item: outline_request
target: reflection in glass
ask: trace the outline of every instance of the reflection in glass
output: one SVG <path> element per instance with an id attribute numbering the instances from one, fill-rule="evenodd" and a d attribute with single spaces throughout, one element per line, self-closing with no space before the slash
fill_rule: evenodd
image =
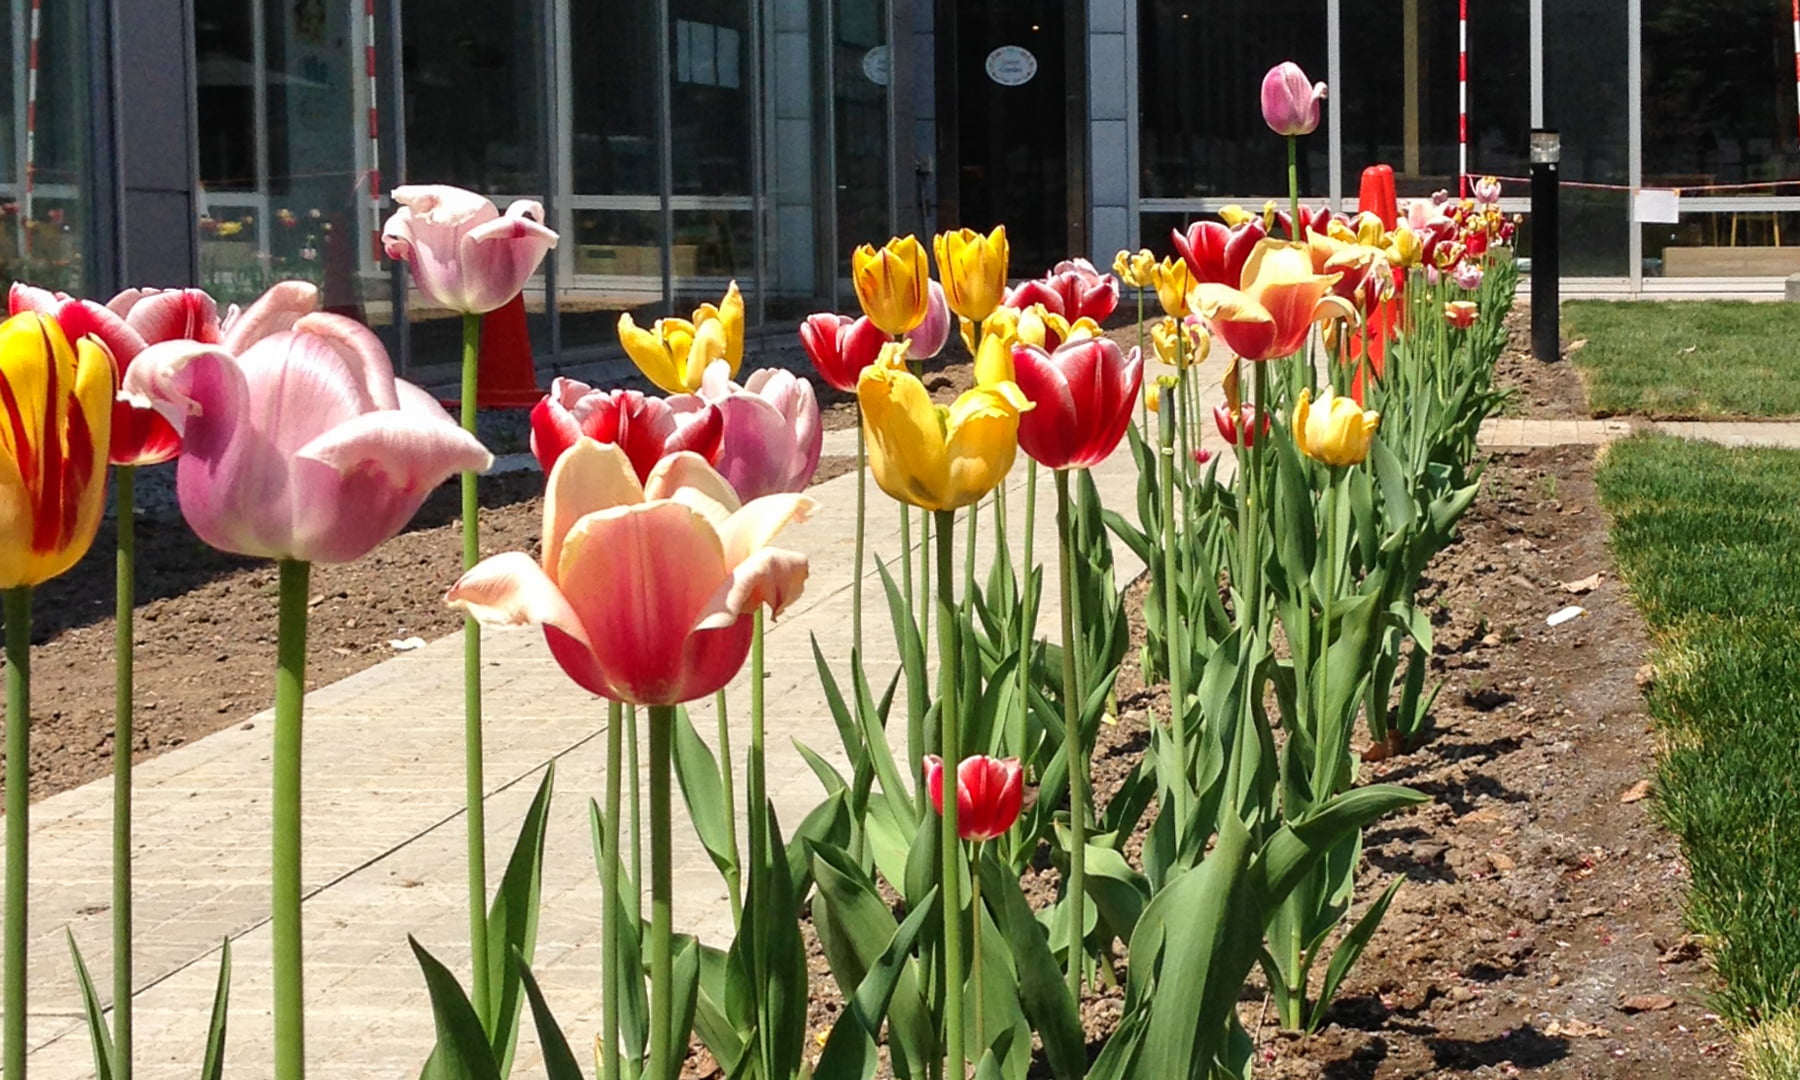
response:
<path id="1" fill-rule="evenodd" d="M 1766 204 L 1749 204 L 1755 207 L 1681 213 L 1679 223 L 1642 224 L 1645 275 L 1667 277 L 1770 277 L 1800 273 L 1800 209 L 1765 209 Z"/>
<path id="2" fill-rule="evenodd" d="M 1743 184 L 1794 177 L 1797 168 L 1792 11 L 1787 0 L 1643 0 L 1643 46 L 1644 172 L 1646 185 L 1690 188 L 1712 184 Z"/>
<path id="3" fill-rule="evenodd" d="M 86 174 L 88 119 L 87 4 L 26 5 L 15 1 L 1 16 L 0 54 L 9 58 L 4 75 L 4 119 L 0 121 L 0 145 L 6 160 L 0 167 L 0 288 L 16 279 L 55 289 L 82 293 L 85 284 L 82 241 L 91 191 Z M 35 100 L 27 89 L 27 56 L 35 22 L 39 60 Z M 36 124 L 27 125 L 27 111 L 35 105 Z"/>
<path id="4" fill-rule="evenodd" d="M 748 195 L 751 191 L 750 138 L 752 120 L 752 101 L 747 78 L 750 57 L 749 5 L 728 0 L 671 0 L 673 192 L 677 195 Z"/>
<path id="5" fill-rule="evenodd" d="M 574 195 L 655 195 L 658 189 L 656 80 L 646 75 L 657 44 L 655 6 L 647 0 L 621 0 L 617 2 L 572 5 L 569 12 L 571 64 L 569 69 Z M 619 57 L 644 58 L 641 63 L 617 62 Z"/>
<path id="6" fill-rule="evenodd" d="M 1459 142 L 1459 27 L 1457 6 L 1406 0 L 1398 4 L 1373 0 L 1345 0 L 1342 13 L 1343 85 L 1330 88 L 1340 102 L 1343 124 L 1342 141 L 1346 194 L 1353 194 L 1362 168 L 1383 162 L 1395 168 L 1397 193 L 1403 197 L 1458 190 Z M 1470 6 L 1470 168 L 1473 173 L 1524 175 L 1529 118 L 1529 30 L 1527 0 L 1490 0 Z M 1354 58 L 1380 58 L 1378 62 L 1359 62 Z"/>
<path id="7" fill-rule="evenodd" d="M 501 197 L 544 191 L 542 132 L 543 108 L 542 4 L 528 0 L 437 0 L 430 4 L 404 4 L 406 127 L 409 174 Z"/>
<path id="8" fill-rule="evenodd" d="M 884 0 L 828 0 L 833 5 L 832 78 L 832 105 L 835 117 L 835 175 L 829 197 L 835 194 L 837 231 L 834 253 L 838 276 L 848 279 L 850 252 L 860 244 L 884 241 L 892 230 L 889 214 L 889 160 L 887 104 L 891 64 L 886 36 L 887 6 Z"/>
<path id="9" fill-rule="evenodd" d="M 1561 132 L 1561 271 L 1566 276 L 1626 276 L 1629 272 L 1630 216 L 1626 192 L 1568 187 L 1568 181 L 1625 185 L 1629 180 L 1628 110 L 1629 106 L 1627 0 L 1561 0 L 1544 6 L 1544 33 L 1546 112 Z"/>
<path id="10" fill-rule="evenodd" d="M 1294 60 L 1316 81 L 1326 73 L 1326 0 L 1228 0 L 1200 6 L 1189 0 L 1140 0 L 1140 85 L 1142 196 L 1152 198 L 1264 196 L 1287 192 L 1287 145 L 1265 125 L 1260 112 L 1260 83 L 1268 68 L 1284 60 Z M 1303 195 L 1324 195 L 1328 187 L 1328 126 L 1323 120 L 1316 134 L 1300 140 L 1299 180 Z M 1385 44 L 1363 61 L 1369 67 L 1389 62 L 1393 46 Z"/>
<path id="11" fill-rule="evenodd" d="M 675 229 L 672 246 L 675 310 L 680 313 L 702 302 L 717 302 L 730 280 L 735 279 L 746 292 L 750 288 L 754 272 L 753 215 L 747 210 L 708 209 L 704 210 L 678 210 L 674 214 Z"/>

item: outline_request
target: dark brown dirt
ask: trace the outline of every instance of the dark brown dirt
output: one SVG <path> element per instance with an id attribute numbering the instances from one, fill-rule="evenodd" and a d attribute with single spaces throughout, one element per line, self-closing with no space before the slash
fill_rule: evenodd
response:
<path id="1" fill-rule="evenodd" d="M 1504 414 L 1534 419 L 1584 419 L 1590 416 L 1585 388 L 1579 370 L 1567 358 L 1570 342 L 1563 342 L 1563 357 L 1547 364 L 1534 358 L 1529 348 L 1530 306 L 1521 300 L 1508 314 L 1505 321 L 1511 339 L 1496 363 L 1495 378 L 1500 385 L 1511 388 L 1512 393 L 1503 407 Z"/>
<path id="2" fill-rule="evenodd" d="M 277 568 L 270 562 L 222 554 L 200 542 L 180 520 L 143 519 L 138 524 L 134 758 L 141 760 L 246 719 L 272 701 L 276 636 Z M 110 773 L 114 733 L 114 530 L 108 521 L 80 565 L 36 591 L 33 622 L 31 792 L 36 800 Z M 441 598 L 461 572 L 460 494 L 454 481 L 433 494 L 407 530 L 353 565 L 317 565 L 312 570 L 308 670 L 308 689 L 323 686 L 398 655 L 391 642 L 417 637 L 429 641 L 453 632 L 463 621 Z M 483 479 L 481 529 L 483 555 L 511 550 L 538 551 L 544 478 L 534 470 Z M 853 470 L 852 456 L 822 457 L 815 484 Z"/>

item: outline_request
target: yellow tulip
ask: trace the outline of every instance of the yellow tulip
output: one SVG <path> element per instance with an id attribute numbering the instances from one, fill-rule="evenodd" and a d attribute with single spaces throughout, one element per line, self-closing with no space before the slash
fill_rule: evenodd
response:
<path id="1" fill-rule="evenodd" d="M 1124 285 L 1140 289 L 1150 287 L 1153 283 L 1152 275 L 1156 260 L 1153 254 L 1147 249 L 1141 249 L 1134 253 L 1122 250 L 1117 253 L 1113 262 L 1113 272 Z"/>
<path id="2" fill-rule="evenodd" d="M 1396 265 L 1405 269 L 1412 269 L 1421 265 L 1423 258 L 1423 245 L 1417 233 L 1405 224 L 1401 224 L 1388 234 L 1387 247 L 1391 261 Z"/>
<path id="3" fill-rule="evenodd" d="M 875 364 L 863 371 L 857 388 L 871 471 L 881 489 L 897 500 L 929 510 L 951 510 L 976 503 L 1003 480 L 1015 460 L 1020 412 L 1030 407 L 1012 382 L 966 390 L 948 409 L 934 404 L 921 381 L 910 373 Z"/>
<path id="4" fill-rule="evenodd" d="M 687 319 L 672 318 L 658 319 L 649 330 L 639 327 L 629 314 L 622 314 L 618 323 L 619 338 L 628 355 L 643 375 L 660 388 L 673 394 L 698 392 L 706 367 L 716 360 L 726 359 L 730 345 L 728 328 L 723 318 L 715 316 L 696 323 Z"/>
<path id="5" fill-rule="evenodd" d="M 88 336 L 71 346 L 58 321 L 27 311 L 0 323 L 0 392 L 9 407 L 0 415 L 0 589 L 38 585 L 69 570 L 90 548 L 102 515 L 115 383 L 113 358 L 97 338 Z"/>
<path id="6" fill-rule="evenodd" d="M 702 304 L 694 313 L 693 323 L 699 327 L 710 321 L 716 320 L 722 324 L 726 343 L 725 356 L 734 379 L 738 373 L 743 360 L 745 312 L 743 299 L 737 283 L 734 279 L 729 284 L 728 289 L 720 305 Z"/>
<path id="7" fill-rule="evenodd" d="M 1203 363 L 1210 353 L 1211 338 L 1202 325 L 1195 321 L 1165 318 L 1152 324 L 1150 336 L 1156 358 L 1165 365 L 1182 368 Z M 1178 348 L 1178 335 L 1184 331 L 1185 340 Z"/>
<path id="8" fill-rule="evenodd" d="M 973 375 L 976 386 L 994 386 L 1015 382 L 1015 370 L 1012 352 L 1013 340 L 997 334 L 988 334 L 983 337 L 973 365 Z"/>
<path id="9" fill-rule="evenodd" d="M 997 336 L 1010 343 L 1018 339 L 1019 325 L 1022 313 L 1015 308 L 1000 305 L 979 323 L 981 341 Z M 962 317 L 959 321 L 961 339 L 971 354 L 978 354 L 979 348 L 975 333 L 977 322 Z"/>
<path id="10" fill-rule="evenodd" d="M 906 334 L 925 320 L 929 310 L 929 264 L 924 248 L 914 235 L 891 239 L 880 250 L 866 244 L 855 250 L 852 257 L 852 279 L 859 301 L 866 316 L 883 331 L 897 336 Z"/>
<path id="11" fill-rule="evenodd" d="M 1160 398 L 1162 389 L 1173 389 L 1179 384 L 1179 380 L 1174 376 L 1164 374 L 1145 381 L 1144 388 L 1145 404 L 1150 413 L 1160 413 Z"/>
<path id="12" fill-rule="evenodd" d="M 940 278 L 949 307 L 962 318 L 982 321 L 999 306 L 1006 290 L 1009 255 L 1009 246 L 1004 225 L 1000 225 L 985 236 L 969 228 L 938 234 L 934 240 Z"/>
<path id="13" fill-rule="evenodd" d="M 1227 227 L 1232 228 L 1249 221 L 1256 219 L 1259 215 L 1253 213 L 1238 204 L 1233 204 L 1223 207 L 1219 212 L 1220 218 Z"/>
<path id="14" fill-rule="evenodd" d="M 1355 466 L 1366 459 L 1380 419 L 1379 413 L 1363 410 L 1353 399 L 1336 396 L 1328 387 L 1315 404 L 1311 399 L 1309 390 L 1302 389 L 1294 411 L 1292 429 L 1298 447 L 1304 454 L 1328 466 Z"/>
<path id="15" fill-rule="evenodd" d="M 1193 285 L 1191 273 L 1185 260 L 1180 258 L 1167 258 L 1153 268 L 1153 282 L 1166 315 L 1176 318 L 1184 318 L 1191 313 L 1187 296 Z"/>

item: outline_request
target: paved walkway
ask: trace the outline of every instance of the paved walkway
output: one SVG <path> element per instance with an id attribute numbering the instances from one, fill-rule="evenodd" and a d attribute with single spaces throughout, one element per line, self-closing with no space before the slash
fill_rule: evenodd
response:
<path id="1" fill-rule="evenodd" d="M 1496 450 L 1536 448 L 1565 445 L 1601 445 L 1643 431 L 1737 447 L 1800 448 L 1800 422 L 1747 420 L 1721 421 L 1659 421 L 1630 418 L 1597 420 L 1581 419 L 1540 420 L 1500 417 L 1485 421 L 1477 437 L 1481 446 Z"/>
<path id="2" fill-rule="evenodd" d="M 341 1080 L 415 1074 L 432 1042 L 429 1006 L 405 937 L 412 933 L 466 978 L 467 957 L 462 800 L 460 634 L 308 694 L 306 726 L 305 866 L 309 1061 L 315 1075 Z M 136 776 L 137 994 L 138 1072 L 146 1080 L 191 1077 L 199 1063 L 221 939 L 232 938 L 235 970 L 227 1057 L 231 1076 L 267 1076 L 271 1057 L 271 991 L 267 896 L 270 715 L 264 714 L 139 765 Z M 489 631 L 484 654 L 490 870 L 495 880 L 545 764 L 555 761 L 559 776 L 546 855 L 536 971 L 575 1046 L 586 1046 L 599 1021 L 599 898 L 585 804 L 604 790 L 604 705 L 576 689 L 556 667 L 535 631 Z M 91 1057 L 64 937 L 67 930 L 82 944 L 103 994 L 108 990 L 110 781 L 104 780 L 44 800 L 33 808 L 32 1069 L 38 1080 L 91 1077 Z M 867 633 L 884 641 L 887 609 L 872 561 L 862 582 L 853 581 L 854 475 L 817 486 L 818 514 L 781 538 L 812 559 L 807 594 L 768 634 L 770 790 L 789 827 L 817 802 L 821 789 L 792 746 L 797 739 L 835 762 L 843 757 L 814 669 L 810 639 L 816 634 L 834 663 L 847 662 L 851 589 L 862 589 Z M 729 934 L 730 918 L 723 883 L 684 822 L 676 823 L 677 926 L 717 942 Z M 1623 422 L 1496 420 L 1483 429 L 1483 443 L 1496 448 L 1609 441 L 1632 430 Z M 1674 433 L 1771 445 L 1800 445 L 1800 425 L 1660 425 Z M 871 484 L 870 552 L 891 562 L 898 554 L 897 512 Z M 1094 471 L 1104 498 L 1113 506 L 1130 506 L 1136 472 L 1123 452 Z M 1047 482 L 1034 541 L 1041 553 L 1055 550 Z M 1218 401 L 1222 357 L 1201 370 L 1207 407 Z M 826 454 L 854 454 L 854 431 L 828 433 Z M 536 1067 L 535 1035 L 525 1025 L 518 1068 Z M 747 684 L 742 678 L 730 688 L 733 717 L 747 716 Z M 708 737 L 715 727 L 710 702 L 693 707 L 695 726 Z M 1039 627 L 1052 633 L 1059 615 L 1052 589 Z M 1127 551 L 1115 548 L 1122 579 L 1140 569 Z M 896 665 L 877 658 L 869 676 L 884 681 Z M 1008 498 L 1017 538 L 1023 498 Z M 1225 450 L 1207 424 L 1206 445 Z"/>

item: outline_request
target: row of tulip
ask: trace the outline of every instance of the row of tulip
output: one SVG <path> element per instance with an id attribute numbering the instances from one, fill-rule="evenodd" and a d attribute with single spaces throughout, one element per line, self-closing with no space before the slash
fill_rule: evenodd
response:
<path id="1" fill-rule="evenodd" d="M 572 682 L 609 702 L 605 805 L 591 804 L 605 905 L 600 1075 L 674 1080 L 694 1032 L 733 1077 L 871 1076 L 883 1058 L 897 1077 L 1024 1077 L 1037 1054 L 1057 1077 L 1244 1075 L 1251 1045 L 1234 1005 L 1258 963 L 1288 1027 L 1314 1027 L 1394 895 L 1391 888 L 1346 932 L 1363 826 L 1419 795 L 1357 781 L 1356 718 L 1366 716 L 1373 758 L 1423 736 L 1429 624 L 1410 604 L 1420 574 L 1475 494 L 1473 431 L 1496 400 L 1490 376 L 1513 278 L 1495 189 L 1398 208 L 1377 170 L 1358 216 L 1272 206 L 1177 233 L 1177 260 L 1121 252 L 1111 276 L 1078 259 L 1010 287 L 1006 231 L 943 233 L 932 251 L 910 236 L 852 254 L 861 315 L 815 314 L 799 330 L 819 376 L 860 404 L 856 579 L 865 567 L 866 475 L 900 505 L 900 567 L 881 566 L 901 672 L 880 693 L 867 679 L 859 588 L 847 668 L 813 645 L 850 769 L 805 751 L 827 797 L 786 829 L 766 796 L 763 625 L 801 595 L 807 557 L 774 545 L 782 528 L 808 515 L 822 435 L 811 383 L 782 370 L 741 374 L 744 318 L 736 288 L 686 319 L 620 320 L 620 342 L 665 398 L 559 380 L 532 415 L 532 448 L 547 475 L 542 552 L 477 559 L 476 476 L 492 460 L 472 434 L 478 317 L 513 298 L 555 241 L 533 203 L 498 212 L 483 197 L 449 188 L 401 188 L 384 238 L 434 304 L 465 313 L 463 425 L 394 373 L 377 339 L 293 282 L 222 318 L 203 293 L 133 291 L 106 305 L 15 287 L 0 342 L 8 414 L 3 545 L 9 717 L 28 717 L 29 588 L 72 567 L 94 538 L 108 459 L 119 491 L 119 746 L 130 746 L 131 469 L 175 457 L 182 514 L 207 543 L 280 562 L 273 889 L 277 1077 L 304 1075 L 298 811 L 308 565 L 357 559 L 401 528 L 433 486 L 463 474 L 465 573 L 447 595 L 470 619 L 464 634 L 472 976 L 469 988 L 415 942 L 439 1026 L 428 1074 L 498 1080 L 509 1073 L 528 1006 L 552 1080 L 583 1075 L 529 972 L 551 776 L 546 775 L 494 897 L 488 897 L 481 817 L 480 624 L 537 625 Z M 1089 766 L 1129 638 L 1109 531 L 1151 567 L 1143 671 L 1168 680 L 1170 712 L 1119 792 L 1095 806 Z M 25 1076 L 26 723 L 8 723 L 4 1067 Z M 673 933 L 672 779 L 730 892 L 737 933 L 711 945 Z M 110 1028 L 76 953 L 101 1074 L 131 1075 L 129 757 L 118 762 L 114 1009 Z M 738 765 L 722 695 L 711 747 L 681 706 L 718 693 L 749 659 L 753 678 L 742 779 L 748 836 L 737 835 Z M 1040 464 L 1055 480 L 1061 640 L 1036 635 L 1043 569 L 1032 551 Z M 1200 447 L 1198 367 L 1216 338 L 1234 353 L 1216 423 L 1238 461 L 1229 487 Z M 847 1008 L 810 1056 L 802 911 L 809 914 Z M 1264 117 L 1290 141 L 1312 130 L 1323 91 L 1285 64 L 1264 80 Z M 1122 945 L 1127 983 L 1121 1022 L 1091 1061 L 1078 1010 L 1088 986 L 1116 982 Z M 918 373 L 955 329 L 974 358 L 975 387 L 937 406 Z M 1135 522 L 1106 507 L 1090 474 L 1126 440 L 1140 467 Z M 1128 352 L 1100 332 L 1126 287 L 1137 290 L 1139 346 Z M 648 844 L 622 827 L 635 821 L 639 709 L 649 738 Z M 1034 912 L 1019 877 L 1046 855 L 1063 880 L 1056 903 Z M 1026 454 L 1020 559 L 1008 544 L 1007 486 L 1021 448 Z M 205 1075 L 223 1068 L 224 973 Z M 985 519 L 998 553 L 979 576 L 973 539 Z M 905 710 L 904 762 L 886 736 L 897 700 Z M 1152 352 L 1175 369 L 1144 390 L 1144 357 Z M 1339 938 L 1315 997 L 1310 971 Z M 1151 294 L 1167 318 L 1141 318 Z"/>

